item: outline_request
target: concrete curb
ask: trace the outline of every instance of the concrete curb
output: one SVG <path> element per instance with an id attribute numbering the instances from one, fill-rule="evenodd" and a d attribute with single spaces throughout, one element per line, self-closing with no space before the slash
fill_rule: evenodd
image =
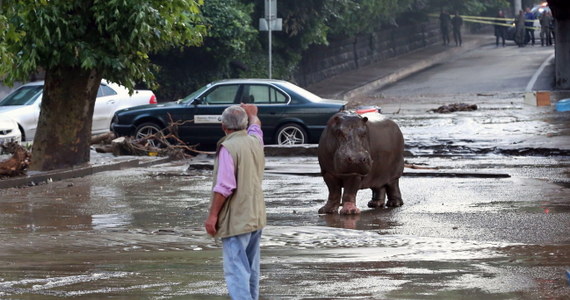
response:
<path id="1" fill-rule="evenodd" d="M 434 55 L 393 71 L 389 75 L 369 81 L 358 87 L 340 94 L 339 96 L 345 100 L 366 94 L 371 91 L 376 90 L 396 82 L 417 72 L 424 70 L 444 61 L 444 60 L 456 55 L 468 52 L 490 42 L 485 39 L 475 39 L 464 43 L 461 47 L 452 47 L 447 50 Z"/>
<path id="2" fill-rule="evenodd" d="M 170 158 L 165 157 L 147 161 L 142 161 L 139 159 L 133 159 L 101 165 L 79 167 L 71 169 L 57 170 L 45 172 L 28 172 L 27 176 L 11 178 L 0 180 L 0 189 L 11 188 L 16 187 L 31 186 L 53 181 L 59 181 L 71 178 L 82 177 L 101 172 L 119 170 L 128 168 L 145 167 L 169 162 Z"/>

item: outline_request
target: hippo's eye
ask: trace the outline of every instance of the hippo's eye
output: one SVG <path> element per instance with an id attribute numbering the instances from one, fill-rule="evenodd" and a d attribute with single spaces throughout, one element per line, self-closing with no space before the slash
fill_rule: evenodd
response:
<path id="1" fill-rule="evenodd" d="M 337 137 L 340 137 L 345 138 L 346 136 L 345 130 L 344 132 L 342 129 L 338 128 L 337 129 L 335 132 Z"/>

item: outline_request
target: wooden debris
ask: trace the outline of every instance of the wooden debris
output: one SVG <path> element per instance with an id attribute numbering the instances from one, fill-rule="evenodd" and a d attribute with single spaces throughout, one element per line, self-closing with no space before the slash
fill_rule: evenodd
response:
<path id="1" fill-rule="evenodd" d="M 429 112 L 442 113 L 450 113 L 458 111 L 473 111 L 478 109 L 477 105 L 471 105 L 463 103 L 454 103 L 456 104 L 452 104 L 441 106 L 438 108 L 429 110 Z"/>
<path id="2" fill-rule="evenodd" d="M 191 158 L 196 153 L 205 153 L 210 154 L 210 152 L 204 152 L 196 149 L 197 146 L 188 145 L 179 138 L 177 132 L 178 127 L 194 120 L 174 122 L 169 114 L 170 121 L 167 127 L 154 134 L 137 139 L 133 137 L 121 137 L 111 139 L 110 143 L 105 144 L 95 147 L 96 151 L 102 153 L 112 153 L 116 156 L 125 155 L 148 156 L 166 156 L 176 160 L 179 159 Z M 92 139 L 103 142 L 107 142 L 111 135 L 106 134 L 99 137 Z"/>
<path id="3" fill-rule="evenodd" d="M 2 147 L 3 151 L 12 154 L 12 157 L 6 160 L 0 162 L 0 177 L 6 176 L 11 177 L 25 175 L 26 171 L 28 168 L 31 160 L 31 156 L 30 152 L 26 150 L 23 146 L 14 142 L 10 142 L 5 144 L 0 145 Z"/>
<path id="4" fill-rule="evenodd" d="M 113 132 L 109 132 L 101 134 L 92 137 L 91 140 L 91 145 L 102 144 L 111 144 L 112 140 L 113 140 L 117 137 L 116 136 Z"/>

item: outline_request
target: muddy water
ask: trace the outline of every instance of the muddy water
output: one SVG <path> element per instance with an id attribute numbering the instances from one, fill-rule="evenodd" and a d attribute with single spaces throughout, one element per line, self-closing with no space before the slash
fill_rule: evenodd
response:
<path id="1" fill-rule="evenodd" d="M 261 290 L 264 299 L 481 299 L 536 299 L 541 297 L 563 299 L 570 292 L 564 271 L 570 268 L 570 210 L 568 182 L 568 160 L 556 158 L 497 158 L 481 157 L 474 160 L 414 158 L 412 163 L 436 165 L 443 171 L 473 170 L 476 165 L 479 172 L 499 169 L 512 177 L 499 179 L 407 176 L 400 181 L 406 205 L 398 209 L 369 210 L 365 207 L 371 192 L 363 190 L 358 197 L 358 205 L 364 210 L 360 216 L 320 216 L 316 213 L 326 197 L 326 189 L 320 177 L 311 175 L 318 171 L 316 158 L 272 159 L 268 163 L 274 172 L 267 174 L 265 184 L 269 226 L 264 230 Z M 27 188 L 0 190 L 0 297 L 8 299 L 47 299 L 63 297 L 98 299 L 105 297 L 120 299 L 226 299 L 220 257 L 220 243 L 205 235 L 202 225 L 208 206 L 211 171 L 186 171 L 187 163 L 175 163 L 150 168 L 101 173 L 92 176 Z M 306 169 L 307 177 L 278 174 L 299 165 Z"/>
<path id="2" fill-rule="evenodd" d="M 568 117 L 539 108 L 531 109 L 505 97 L 477 99 L 482 108 L 478 112 L 437 115 L 426 112 L 442 104 L 462 101 L 454 97 L 435 102 L 431 99 L 413 99 L 414 106 L 401 106 L 400 100 L 380 99 L 367 102 L 379 105 L 402 126 L 409 153 L 407 163 L 438 168 L 434 170 L 406 170 L 400 184 L 405 204 L 401 208 L 373 210 L 365 208 L 372 193 L 365 190 L 358 194 L 358 206 L 363 210 L 359 216 L 318 215 L 316 210 L 324 204 L 327 192 L 314 157 L 269 158 L 264 186 L 269 224 L 263 234 L 261 294 L 266 299 L 569 299 L 570 291 L 566 270 L 570 270 L 570 158 L 552 151 L 568 142 Z M 97 299 L 227 299 L 221 266 L 220 242 L 205 235 L 202 224 L 207 212 L 211 178 L 208 170 L 187 171 L 187 161 L 151 167 L 111 172 L 26 188 L 0 190 L 0 299 L 51 299 L 60 298 Z M 427 171 L 440 173 L 436 178 L 421 174 Z M 517 152 L 522 146 L 533 151 Z"/>

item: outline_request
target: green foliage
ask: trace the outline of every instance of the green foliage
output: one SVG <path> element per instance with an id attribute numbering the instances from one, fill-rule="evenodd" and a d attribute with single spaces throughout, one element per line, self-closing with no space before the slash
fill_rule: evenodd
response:
<path id="1" fill-rule="evenodd" d="M 171 49 L 151 56 L 152 61 L 161 66 L 157 74 L 157 81 L 161 87 L 156 91 L 159 101 L 170 101 L 182 98 L 201 86 L 213 80 L 222 78 L 239 77 L 239 72 L 233 65 L 246 59 L 260 47 L 258 40 L 258 31 L 253 25 L 252 15 L 254 6 L 249 1 L 229 0 L 207 0 L 202 7 L 203 22 L 207 28 L 208 32 L 204 39 L 203 44 L 199 47 L 186 47 L 182 49 Z"/>
<path id="2" fill-rule="evenodd" d="M 451 13 L 457 11 L 463 15 L 468 15 L 479 16 L 485 13 L 495 15 L 499 9 L 504 9 L 510 6 L 509 1 L 505 0 L 422 0 L 427 2 L 427 8 L 432 12 L 438 12 L 442 9 L 447 9 Z"/>
<path id="3" fill-rule="evenodd" d="M 332 38 L 354 36 L 361 33 L 377 31 L 387 27 L 426 21 L 429 13 L 437 12 L 443 7 L 451 11 L 457 9 L 463 14 L 479 14 L 488 9 L 506 5 L 506 0 L 321 0 L 305 0 L 301 1 L 277 0 L 278 17 L 283 19 L 283 30 L 272 32 L 272 72 L 274 78 L 292 80 L 305 51 L 314 45 L 327 45 Z M 157 92 L 160 101 L 169 101 L 183 97 L 202 85 L 214 80 L 232 77 L 268 77 L 268 33 L 257 31 L 259 19 L 264 17 L 264 0 L 207 0 L 203 7 L 204 22 L 208 27 L 208 34 L 201 47 L 186 47 L 184 51 L 170 50 L 152 57 L 153 61 L 162 67 L 157 76 L 161 87 Z"/>
<path id="4" fill-rule="evenodd" d="M 44 0 L 40 1 L 4 0 L 2 4 L 2 18 L 0 23 L 4 30 L 0 37 L 0 50 L 0 72 L 8 83 L 18 80 L 25 80 L 40 68 L 53 71 L 63 66 L 70 67 L 80 67 L 85 70 L 98 70 L 108 79 L 132 88 L 140 81 L 152 84 L 154 79 L 149 58 L 150 53 L 173 47 L 201 44 L 206 28 L 201 22 L 200 6 L 204 0 L 171 0 L 167 1 L 153 0 Z"/>

